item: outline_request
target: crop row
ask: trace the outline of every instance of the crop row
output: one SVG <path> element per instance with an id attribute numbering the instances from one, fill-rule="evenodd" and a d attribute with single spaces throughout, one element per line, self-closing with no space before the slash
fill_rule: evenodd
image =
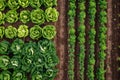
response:
<path id="1" fill-rule="evenodd" d="M 74 25 L 75 20 L 73 19 L 75 19 L 76 11 L 76 4 L 75 6 L 76 0 L 69 0 L 69 5 L 68 18 L 69 16 L 68 21 L 68 27 L 69 31 L 68 29 L 69 36 L 68 41 L 69 46 L 68 44 L 69 50 L 68 48 L 69 55 L 69 59 L 68 64 L 69 62 L 68 71 L 69 80 L 74 80 L 74 59 L 75 45 L 76 38 L 75 33 L 75 23 Z"/>
<path id="2" fill-rule="evenodd" d="M 57 71 L 55 68 L 58 62 L 58 58 L 56 54 L 56 49 L 55 51 L 54 43 L 52 41 L 44 39 L 37 42 L 33 42 L 31 41 L 27 43 L 20 39 L 16 39 L 11 43 L 7 42 L 9 41 L 4 40 L 0 42 L 0 54 L 3 54 L 0 57 L 0 80 L 28 80 L 26 74 L 27 76 L 29 72 L 31 77 L 31 80 L 53 80 L 56 75 Z"/>
<path id="3" fill-rule="evenodd" d="M 21 5 L 22 9 L 23 8 L 29 7 L 29 5 L 33 8 L 39 8 L 43 6 L 47 8 L 48 7 L 52 7 L 57 5 L 57 0 L 6 0 L 8 1 L 4 0 L 0 0 L 0 11 L 2 11 L 6 8 L 9 7 L 9 9 L 19 9 Z"/>

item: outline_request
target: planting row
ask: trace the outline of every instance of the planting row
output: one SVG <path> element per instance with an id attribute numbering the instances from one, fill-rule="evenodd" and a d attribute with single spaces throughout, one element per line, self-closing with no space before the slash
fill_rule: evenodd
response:
<path id="1" fill-rule="evenodd" d="M 55 51 L 54 43 L 51 41 L 45 39 L 43 40 L 38 41 L 37 43 L 35 42 L 29 41 L 31 42 L 25 43 L 23 40 L 19 39 L 15 39 L 11 44 L 7 41 L 3 40 L 5 41 L 0 42 L 0 55 L 1 53 L 0 60 L 0 70 L 3 70 L 0 73 L 0 80 L 27 80 L 31 79 L 32 80 L 53 80 L 56 75 L 57 71 L 55 67 L 58 63 L 58 58 L 56 54 L 56 49 Z M 30 77 L 29 79 L 27 79 L 27 78 L 28 74 Z"/>
<path id="2" fill-rule="evenodd" d="M 56 33 L 56 31 L 55 26 L 51 25 L 47 25 L 42 28 L 38 25 L 34 25 L 34 26 L 29 29 L 31 30 L 29 30 L 27 25 L 20 25 L 18 28 L 18 29 L 12 26 L 8 26 L 5 30 L 5 27 L 4 26 L 0 26 L 0 38 L 2 39 L 4 36 L 4 34 L 6 38 L 12 39 L 16 37 L 23 38 L 27 37 L 29 34 L 30 38 L 32 38 L 34 40 L 38 40 L 42 37 L 46 38 L 47 39 L 53 39 L 55 37 Z"/>
<path id="3" fill-rule="evenodd" d="M 7 7 L 9 7 L 9 9 L 19 9 L 21 5 L 22 9 L 23 8 L 29 7 L 29 5 L 33 8 L 41 8 L 39 7 L 43 6 L 47 8 L 48 7 L 52 7 L 57 5 L 57 0 L 0 0 L 0 11 L 2 11 Z"/>
<path id="4" fill-rule="evenodd" d="M 18 18 L 22 23 L 26 23 L 30 21 L 30 19 L 33 23 L 38 24 L 39 24 L 39 25 L 44 23 L 45 21 L 50 22 L 54 22 L 58 20 L 59 13 L 58 12 L 55 8 L 50 7 L 48 8 L 44 11 L 41 9 L 36 9 L 31 11 L 31 12 L 28 10 L 24 10 L 20 12 L 20 14 L 18 14 L 18 12 L 15 10 L 10 10 L 5 14 L 1 12 L 0 13 L 0 24 L 4 24 L 5 22 L 5 21 L 9 23 L 14 23 L 18 21 Z"/>

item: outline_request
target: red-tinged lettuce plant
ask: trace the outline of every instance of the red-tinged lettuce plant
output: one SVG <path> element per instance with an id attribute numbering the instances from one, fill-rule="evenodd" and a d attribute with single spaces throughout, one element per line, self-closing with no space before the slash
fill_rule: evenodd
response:
<path id="1" fill-rule="evenodd" d="M 9 54 L 9 49 L 10 43 L 8 41 L 4 40 L 0 42 L 0 54 Z"/>
<path id="2" fill-rule="evenodd" d="M 30 3 L 31 7 L 36 8 L 42 7 L 41 6 L 43 2 L 42 1 L 42 0 L 30 0 Z"/>
<path id="3" fill-rule="evenodd" d="M 48 25 L 44 26 L 44 27 L 42 32 L 44 33 L 42 33 L 44 38 L 49 39 L 53 39 L 55 37 L 56 33 L 56 31 L 55 26 L 51 25 Z"/>
<path id="4" fill-rule="evenodd" d="M 1 12 L 0 13 L 0 25 L 5 23 L 4 18 L 5 20 L 5 14 Z"/>
<path id="5" fill-rule="evenodd" d="M 17 29 L 16 28 L 12 26 L 8 26 L 5 30 L 5 34 L 6 38 L 12 39 L 16 37 L 17 37 Z"/>
<path id="6" fill-rule="evenodd" d="M 18 18 L 18 14 L 16 10 L 9 10 L 6 14 L 5 20 L 10 23 L 13 23 L 17 22 Z"/>
<path id="7" fill-rule="evenodd" d="M 19 5 L 23 7 L 21 8 L 25 8 L 29 6 L 29 0 L 18 0 Z"/>
<path id="8" fill-rule="evenodd" d="M 20 20 L 22 23 L 26 23 L 30 21 L 30 11 L 28 10 L 24 10 L 20 12 Z"/>
<path id="9" fill-rule="evenodd" d="M 18 0 L 8 0 L 7 4 L 10 9 L 18 9 L 20 7 L 18 3 Z"/>
<path id="10" fill-rule="evenodd" d="M 4 35 L 5 31 L 5 27 L 4 26 L 0 26 L 0 39 L 2 39 Z"/>
<path id="11" fill-rule="evenodd" d="M 36 25 L 31 28 L 30 29 L 30 37 L 33 39 L 37 40 L 42 37 L 42 28 L 38 25 Z"/>
<path id="12" fill-rule="evenodd" d="M 0 0 L 0 11 L 3 11 L 5 8 L 6 7 L 5 0 Z"/>
<path id="13" fill-rule="evenodd" d="M 59 13 L 58 12 L 55 8 L 50 7 L 46 9 L 45 12 L 45 17 L 47 22 L 51 22 L 50 21 L 54 22 L 58 20 Z"/>
<path id="14" fill-rule="evenodd" d="M 23 38 L 27 37 L 29 32 L 28 27 L 27 25 L 20 25 L 18 29 L 18 37 L 20 38 L 25 37 Z"/>
<path id="15" fill-rule="evenodd" d="M 44 23 L 45 22 L 45 18 L 44 11 L 41 9 L 35 9 L 37 10 L 33 10 L 31 13 L 31 19 L 33 23 L 38 24 L 39 24 L 39 25 Z"/>
<path id="16" fill-rule="evenodd" d="M 8 56 L 4 55 L 2 56 L 0 56 L 0 69 L 7 70 L 8 69 L 9 61 L 10 58 Z"/>
<path id="17" fill-rule="evenodd" d="M 0 80 L 11 80 L 11 72 L 10 72 L 6 70 L 4 72 L 3 70 L 0 74 Z"/>

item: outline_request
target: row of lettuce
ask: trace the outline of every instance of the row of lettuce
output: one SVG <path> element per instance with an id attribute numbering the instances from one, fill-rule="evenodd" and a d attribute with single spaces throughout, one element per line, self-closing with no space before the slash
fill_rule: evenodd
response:
<path id="1" fill-rule="evenodd" d="M 45 11 L 41 9 L 34 9 L 30 12 L 29 10 L 22 10 L 20 13 L 20 14 L 15 10 L 14 9 L 10 10 L 7 12 L 6 13 L 6 14 L 2 12 L 0 12 L 0 25 L 5 23 L 6 22 L 10 23 L 14 23 L 18 21 L 19 19 L 23 24 L 24 22 L 24 24 L 29 22 L 32 21 L 32 23 L 41 25 L 42 24 L 46 21 L 47 22 L 54 22 L 58 20 L 59 13 L 58 12 L 55 8 L 50 7 L 45 10 Z"/>
<path id="2" fill-rule="evenodd" d="M 43 28 L 38 25 L 35 25 L 29 29 L 27 28 L 30 28 L 26 25 L 20 25 L 18 28 L 18 29 L 12 26 L 12 25 L 10 26 L 9 26 L 5 28 L 4 26 L 0 26 L 0 37 L 1 39 L 5 37 L 4 36 L 9 39 L 13 39 L 17 37 L 20 38 L 24 38 L 28 36 L 29 35 L 31 39 L 35 40 L 39 40 L 40 38 L 44 38 L 49 39 L 49 40 L 54 38 L 56 34 L 56 31 L 55 26 L 51 25 L 47 25 L 43 27 Z"/>
<path id="3" fill-rule="evenodd" d="M 69 63 L 68 70 L 68 75 L 69 80 L 75 80 L 75 76 L 74 78 L 75 72 L 74 74 L 75 67 L 74 63 L 75 55 L 74 57 L 75 49 L 75 45 L 76 41 L 79 41 L 79 47 L 80 47 L 78 55 L 79 71 L 79 78 L 80 80 L 84 80 L 85 78 L 85 77 L 89 80 L 94 80 L 96 78 L 98 80 L 105 80 L 105 65 L 104 67 L 106 54 L 105 52 L 106 48 L 106 33 L 107 29 L 106 27 L 107 19 L 106 14 L 107 16 L 106 8 L 107 10 L 107 1 L 105 0 L 99 0 L 97 4 L 95 0 L 89 0 L 88 8 L 87 10 L 89 11 L 86 11 L 86 0 L 78 0 L 78 2 L 76 3 L 76 0 L 69 0 L 68 20 L 68 46 L 69 58 L 68 65 Z M 95 23 L 96 13 L 96 8 L 97 10 L 96 4 L 97 6 L 98 4 L 100 12 L 99 10 L 98 15 L 99 13 L 98 20 L 99 20 L 98 22 L 100 26 L 99 27 L 98 35 L 96 35 Z M 96 64 L 95 54 L 98 54 L 96 53 L 95 52 L 95 47 L 96 39 L 94 38 L 98 38 L 99 49 L 98 56 L 98 63 L 97 61 L 98 68 L 95 69 L 95 62 Z M 87 42 L 89 46 L 88 51 L 88 55 L 87 60 L 88 60 L 87 64 L 86 73 L 85 72 L 85 57 L 86 53 L 85 43 Z M 88 35 L 88 39 L 87 41 L 85 37 L 86 35 L 86 24 L 85 26 L 86 12 L 88 15 L 88 22 L 87 20 L 89 27 Z M 75 29 L 75 19 L 76 15 L 78 15 L 78 19 L 79 25 L 77 31 Z M 78 4 L 79 14 L 76 14 L 76 5 L 77 3 Z M 78 34 L 78 36 L 75 35 L 75 32 L 79 33 Z M 96 74 L 95 72 L 96 69 Z"/>
<path id="4" fill-rule="evenodd" d="M 58 64 L 58 58 L 56 54 L 56 49 L 55 51 L 54 43 L 52 41 L 44 39 L 37 42 L 31 42 L 33 41 L 27 42 L 27 43 L 22 40 L 17 38 L 11 43 L 5 40 L 1 42 L 0 43 L 0 55 L 1 53 L 0 60 L 0 80 L 28 80 L 27 77 L 28 73 L 30 73 L 30 76 L 31 80 L 53 80 L 56 75 L 57 71 L 58 70 L 54 67 Z M 10 56 L 11 55 L 13 56 Z"/>
<path id="5" fill-rule="evenodd" d="M 0 0 L 0 11 L 4 11 L 5 8 L 9 7 L 9 9 L 19 9 L 20 7 L 24 8 L 32 6 L 30 7 L 34 8 L 41 8 L 39 7 L 43 6 L 47 8 L 48 7 L 52 7 L 57 5 L 57 0 Z"/>

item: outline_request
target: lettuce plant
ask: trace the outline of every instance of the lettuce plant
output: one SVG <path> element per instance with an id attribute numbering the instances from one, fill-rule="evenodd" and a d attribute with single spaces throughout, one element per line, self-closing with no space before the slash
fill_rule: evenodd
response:
<path id="1" fill-rule="evenodd" d="M 0 26 L 0 39 L 2 39 L 4 35 L 5 29 L 5 27 L 4 26 Z"/>
<path id="2" fill-rule="evenodd" d="M 12 26 L 8 26 L 5 30 L 5 34 L 6 38 L 12 39 L 17 36 L 17 29 L 16 28 Z"/>
<path id="3" fill-rule="evenodd" d="M 19 7 L 18 0 L 8 0 L 7 4 L 10 9 L 18 9 Z"/>
<path id="4" fill-rule="evenodd" d="M 1 56 L 0 57 L 0 69 L 7 70 L 8 69 L 9 61 L 9 57 L 5 55 Z"/>
<path id="5" fill-rule="evenodd" d="M 42 0 L 30 0 L 30 3 L 31 7 L 36 8 L 42 7 L 41 6 L 42 4 Z"/>
<path id="6" fill-rule="evenodd" d="M 3 11 L 5 8 L 6 7 L 5 0 L 0 0 L 0 11 Z"/>
<path id="7" fill-rule="evenodd" d="M 30 21 L 30 11 L 28 10 L 24 10 L 20 12 L 20 20 L 22 23 L 26 23 Z"/>
<path id="8" fill-rule="evenodd" d="M 5 23 L 4 18 L 5 20 L 5 14 L 1 12 L 0 13 L 0 25 Z"/>
<path id="9" fill-rule="evenodd" d="M 41 36 L 42 38 L 42 28 L 38 25 L 33 26 L 30 30 L 30 36 L 32 39 L 36 39 L 37 41 Z"/>
<path id="10" fill-rule="evenodd" d="M 8 50 L 9 52 L 9 47 L 10 43 L 8 41 L 4 40 L 0 42 L 0 54 L 9 54 L 9 53 Z"/>
<path id="11" fill-rule="evenodd" d="M 18 37 L 20 38 L 24 37 L 24 38 L 28 36 L 29 31 L 28 30 L 28 26 L 26 25 L 20 25 L 18 29 Z"/>
<path id="12" fill-rule="evenodd" d="M 57 0 L 43 0 L 43 3 L 45 7 L 52 7 L 57 5 Z"/>
<path id="13" fill-rule="evenodd" d="M 51 25 L 48 25 L 44 26 L 42 33 L 43 31 L 43 37 L 47 39 L 51 39 L 55 37 L 56 33 L 56 31 L 55 26 Z"/>
<path id="14" fill-rule="evenodd" d="M 38 71 L 37 71 L 33 73 L 32 76 L 32 80 L 43 80 L 42 74 Z"/>
<path id="15" fill-rule="evenodd" d="M 31 13 L 31 19 L 33 23 L 38 24 L 43 24 L 45 21 L 44 11 L 41 9 L 35 9 L 37 10 L 33 10 Z"/>
<path id="16" fill-rule="evenodd" d="M 45 12 L 45 17 L 47 22 L 51 22 L 50 21 L 54 22 L 58 20 L 59 13 L 58 12 L 55 8 L 50 7 L 46 9 Z"/>
<path id="17" fill-rule="evenodd" d="M 0 74 L 0 80 L 11 80 L 11 76 L 10 76 L 11 74 L 12 73 L 6 70 L 4 72 L 3 70 Z"/>
<path id="18" fill-rule="evenodd" d="M 21 8 L 25 8 L 29 6 L 29 0 L 18 0 L 19 5 L 23 7 Z"/>
<path id="19" fill-rule="evenodd" d="M 16 10 L 9 10 L 6 14 L 6 18 L 5 18 L 7 22 L 11 23 L 15 23 L 18 19 L 18 14 Z"/>

